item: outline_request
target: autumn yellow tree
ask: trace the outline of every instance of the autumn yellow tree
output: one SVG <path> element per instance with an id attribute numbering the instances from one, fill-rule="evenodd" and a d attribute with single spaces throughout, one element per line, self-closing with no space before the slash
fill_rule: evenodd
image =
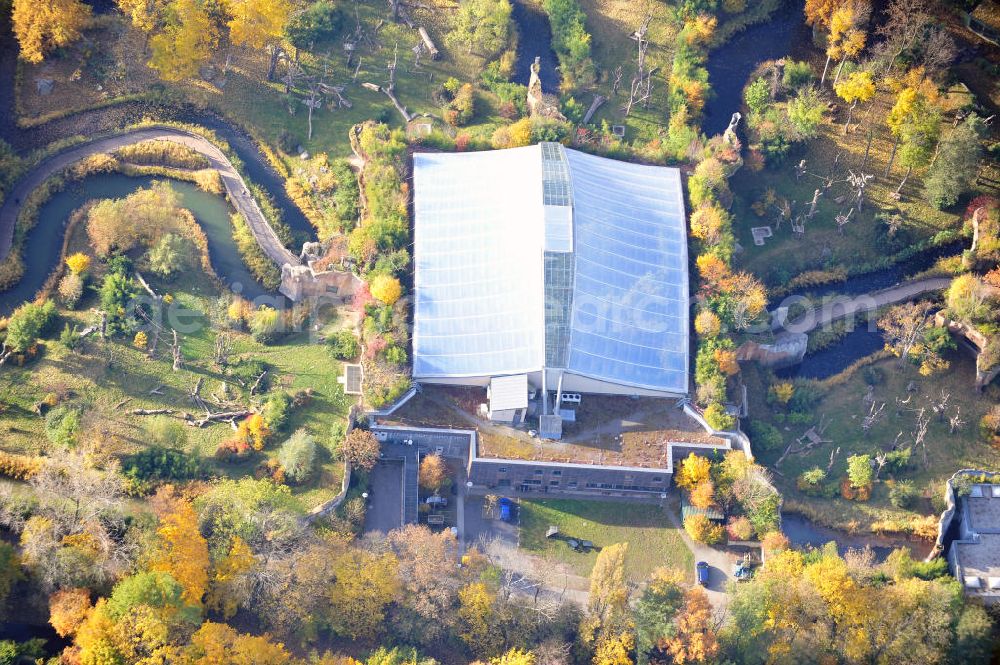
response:
<path id="1" fill-rule="evenodd" d="M 67 637 L 73 635 L 86 618 L 92 606 L 90 600 L 90 592 L 85 588 L 61 589 L 49 598 L 50 623 L 61 637 Z"/>
<path id="2" fill-rule="evenodd" d="M 848 133 L 855 108 L 859 102 L 866 103 L 875 97 L 876 87 L 871 72 L 863 71 L 851 72 L 843 81 L 835 82 L 834 87 L 836 94 L 847 103 L 850 104 L 848 115 L 844 128 L 844 134 Z"/>
<path id="3" fill-rule="evenodd" d="M 706 202 L 697 208 L 690 217 L 691 235 L 709 245 L 715 245 L 720 241 L 722 232 L 728 228 L 730 224 L 728 213 L 716 203 L 710 203 Z"/>
<path id="4" fill-rule="evenodd" d="M 207 62 L 218 40 L 218 32 L 204 4 L 199 0 L 173 0 L 170 5 L 166 25 L 150 39 L 152 55 L 149 64 L 166 81 L 179 81 L 196 76 L 201 65 Z"/>
<path id="5" fill-rule="evenodd" d="M 386 609 L 399 593 L 401 588 L 398 576 L 398 561 L 392 553 L 374 554 L 355 548 L 348 548 L 333 563 L 334 582 L 329 591 L 332 610 L 332 626 L 336 632 L 353 640 L 368 640 L 377 636 L 385 619 Z"/>
<path id="6" fill-rule="evenodd" d="M 658 646 L 672 657 L 675 663 L 699 663 L 712 661 L 719 651 L 719 644 L 713 627 L 711 609 L 706 592 L 701 587 L 694 587 L 686 591 L 684 605 L 675 618 L 676 633 L 672 637 L 664 638 Z"/>
<path id="7" fill-rule="evenodd" d="M 77 252 L 67 257 L 65 261 L 67 267 L 71 273 L 78 275 L 83 275 L 89 268 L 91 261 L 89 256 L 81 252 Z"/>
<path id="8" fill-rule="evenodd" d="M 372 281 L 370 285 L 370 292 L 373 297 L 388 305 L 392 305 L 399 299 L 402 294 L 402 286 L 397 278 L 387 275 L 378 275 Z"/>
<path id="9" fill-rule="evenodd" d="M 707 509 L 713 506 L 715 499 L 715 488 L 714 484 L 710 479 L 706 479 L 697 484 L 690 492 L 689 498 L 692 505 L 698 508 Z"/>
<path id="10" fill-rule="evenodd" d="M 684 519 L 683 525 L 685 530 L 694 541 L 712 545 L 719 543 L 723 539 L 725 531 L 723 526 L 715 523 L 705 515 L 701 514 L 693 514 Z"/>
<path id="11" fill-rule="evenodd" d="M 255 49 L 261 49 L 283 38 L 286 24 L 293 13 L 292 3 L 287 0 L 223 0 L 223 4 L 230 17 L 228 24 L 231 42 L 238 45 L 245 45 Z"/>
<path id="12" fill-rule="evenodd" d="M 441 455 L 431 454 L 425 456 L 421 461 L 418 475 L 419 485 L 428 491 L 433 492 L 437 492 L 440 490 L 447 478 L 447 467 Z"/>
<path id="13" fill-rule="evenodd" d="M 150 570 L 168 573 L 183 587 L 182 599 L 189 605 L 200 606 L 208 587 L 208 572 L 210 564 L 207 541 L 200 533 L 197 514 L 189 501 L 178 500 L 169 512 L 162 517 L 157 532 L 160 539 L 159 547 L 154 555 Z"/>
<path id="14" fill-rule="evenodd" d="M 250 547 L 237 535 L 233 540 L 228 553 L 216 563 L 213 569 L 206 601 L 209 608 L 221 612 L 225 619 L 231 618 L 250 593 L 245 583 L 247 573 L 251 571 L 258 562 Z"/>
<path id="15" fill-rule="evenodd" d="M 721 321 L 715 313 L 708 309 L 702 309 L 697 314 L 694 321 L 695 331 L 700 335 L 707 338 L 713 338 L 718 336 L 721 331 Z"/>
<path id="16" fill-rule="evenodd" d="M 703 456 L 690 453 L 681 463 L 680 468 L 676 476 L 676 482 L 678 486 L 689 491 L 700 483 L 710 479 L 711 463 L 709 459 Z"/>
<path id="17" fill-rule="evenodd" d="M 830 21 L 830 31 L 827 42 L 827 58 L 820 85 L 823 85 L 831 59 L 840 60 L 834 80 L 834 86 L 838 82 L 847 58 L 858 56 L 865 46 L 866 34 L 862 27 L 868 20 L 871 10 L 868 0 L 848 0 L 833 12 Z"/>
<path id="18" fill-rule="evenodd" d="M 123 13 L 130 18 L 132 25 L 145 33 L 150 33 L 159 25 L 163 18 L 164 13 L 168 4 L 168 0 L 116 0 L 116 4 Z"/>
<path id="19" fill-rule="evenodd" d="M 630 630 L 623 630 L 604 635 L 597 645 L 593 660 L 593 665 L 633 665 L 632 654 L 635 648 L 635 638 Z"/>
<path id="20" fill-rule="evenodd" d="M 503 645 L 502 635 L 496 628 L 494 609 L 497 594 L 484 582 L 479 581 L 467 584 L 459 590 L 459 608 L 457 613 L 459 638 L 476 654 L 495 654 Z"/>
<path id="21" fill-rule="evenodd" d="M 206 621 L 192 636 L 190 643 L 185 649 L 181 661 L 185 665 L 286 665 L 297 662 L 281 643 L 272 642 L 267 636 L 257 636 L 239 633 L 228 625 Z"/>
<path id="22" fill-rule="evenodd" d="M 91 16 L 91 8 L 79 0 L 14 0 L 12 18 L 13 29 L 20 46 L 20 58 L 31 63 L 40 63 L 48 53 L 55 49 L 66 46 L 79 39 Z"/>
<path id="23" fill-rule="evenodd" d="M 535 655 L 532 651 L 527 651 L 517 648 L 513 648 L 503 654 L 490 660 L 490 665 L 536 665 L 537 660 Z"/>

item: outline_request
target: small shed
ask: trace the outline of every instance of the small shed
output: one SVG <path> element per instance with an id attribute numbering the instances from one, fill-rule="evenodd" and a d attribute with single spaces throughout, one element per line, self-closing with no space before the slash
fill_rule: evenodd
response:
<path id="1" fill-rule="evenodd" d="M 488 416 L 491 421 L 517 426 L 523 422 L 528 405 L 528 382 L 526 374 L 490 378 L 488 393 L 489 405 Z"/>
<path id="2" fill-rule="evenodd" d="M 693 506 L 689 504 L 685 501 L 682 505 L 682 518 L 686 520 L 688 517 L 698 515 L 704 515 L 710 520 L 719 522 L 724 521 L 725 517 L 722 512 L 715 508 L 711 508 L 705 509 Z"/>

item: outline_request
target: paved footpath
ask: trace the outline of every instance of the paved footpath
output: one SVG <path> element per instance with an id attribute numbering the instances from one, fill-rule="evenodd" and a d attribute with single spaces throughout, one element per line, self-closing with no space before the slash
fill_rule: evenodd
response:
<path id="1" fill-rule="evenodd" d="M 122 147 L 148 140 L 166 140 L 184 145 L 205 156 L 210 161 L 210 168 L 218 171 L 231 203 L 247 222 L 256 240 L 271 260 L 279 266 L 286 264 L 298 265 L 301 261 L 284 246 L 264 216 L 239 173 L 223 152 L 206 138 L 177 128 L 153 126 L 131 130 L 71 147 L 45 159 L 20 180 L 8 194 L 0 212 L 0 260 L 5 259 L 11 248 L 16 221 L 21 208 L 28 195 L 52 175 L 91 155 L 112 152 Z"/>
<path id="2" fill-rule="evenodd" d="M 871 311 L 889 305 L 912 300 L 926 293 L 947 288 L 952 281 L 950 277 L 931 277 L 923 279 L 901 283 L 885 289 L 848 298 L 840 298 L 812 310 L 795 321 L 783 324 L 785 329 L 797 333 L 808 332 L 816 328 L 828 325 L 835 320 L 852 316 L 860 312 Z"/>

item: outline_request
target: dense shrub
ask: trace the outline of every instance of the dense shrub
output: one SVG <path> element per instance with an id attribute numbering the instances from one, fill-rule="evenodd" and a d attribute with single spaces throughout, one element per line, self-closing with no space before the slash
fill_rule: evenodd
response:
<path id="1" fill-rule="evenodd" d="M 759 420 L 751 420 L 749 426 L 749 435 L 751 442 L 752 448 L 756 450 L 775 450 L 784 445 L 783 436 L 778 428 L 765 421 Z"/>
<path id="2" fill-rule="evenodd" d="M 78 432 L 81 424 L 81 411 L 78 407 L 69 405 L 61 405 L 51 410 L 46 414 L 45 423 L 46 437 L 54 444 L 65 447 L 70 447 L 76 445 Z"/>
<path id="3" fill-rule="evenodd" d="M 709 426 L 718 431 L 727 431 L 733 429 L 736 424 L 736 420 L 735 416 L 728 414 L 722 404 L 718 402 L 713 402 L 704 410 L 704 417 Z"/>
<path id="4" fill-rule="evenodd" d="M 450 125 L 458 127 L 467 125 L 473 118 L 475 114 L 475 91 L 471 83 L 465 83 L 455 92 L 454 96 L 448 104 L 445 113 L 445 119 Z"/>
<path id="5" fill-rule="evenodd" d="M 703 543 L 707 545 L 714 545 L 722 541 L 725 531 L 722 525 L 714 523 L 705 515 L 695 514 L 684 519 L 683 525 L 685 530 L 691 538 L 697 542 Z"/>
<path id="6" fill-rule="evenodd" d="M 791 89 L 798 89 L 811 83 L 815 78 L 811 67 L 808 62 L 802 61 L 786 60 L 782 77 L 782 82 L 785 87 Z"/>
<path id="7" fill-rule="evenodd" d="M 31 302 L 23 304 L 14 310 L 8 321 L 5 341 L 6 345 L 16 353 L 23 353 L 35 344 L 39 337 L 45 333 L 55 318 L 55 305 L 50 300 L 42 303 Z"/>
<path id="8" fill-rule="evenodd" d="M 918 492 L 911 480 L 901 480 L 893 483 L 889 490 L 889 500 L 892 505 L 898 508 L 904 509 L 912 507 L 918 496 Z"/>
<path id="9" fill-rule="evenodd" d="M 146 257 L 151 271 L 162 278 L 169 280 L 189 266 L 189 260 L 194 250 L 189 241 L 175 233 L 166 233 L 149 250 Z"/>
<path id="10" fill-rule="evenodd" d="M 139 165 L 157 165 L 188 169 L 205 169 L 210 167 L 210 162 L 207 157 L 189 147 L 172 141 L 162 140 L 149 140 L 121 147 L 114 154 L 122 161 Z"/>
<path id="11" fill-rule="evenodd" d="M 285 390 L 276 390 L 269 393 L 262 408 L 262 414 L 269 428 L 273 431 L 277 432 L 282 431 L 287 424 L 289 414 L 292 407 L 292 398 Z"/>
<path id="12" fill-rule="evenodd" d="M 359 350 L 359 343 L 354 333 L 349 330 L 342 330 L 334 333 L 329 336 L 326 341 L 328 349 L 333 356 L 339 360 L 346 361 L 351 360 L 357 357 Z"/>
<path id="13" fill-rule="evenodd" d="M 587 86 L 593 83 L 595 78 L 595 67 L 590 55 L 591 36 L 586 29 L 586 16 L 576 0 L 543 0 L 542 5 L 549 17 L 552 33 L 552 46 L 558 57 L 562 79 L 562 88 L 566 91 Z"/>
<path id="14" fill-rule="evenodd" d="M 15 454 L 4 451 L 0 451 L 0 475 L 17 480 L 24 481 L 28 480 L 32 477 L 41 469 L 42 463 L 42 458 Z"/>
<path id="15" fill-rule="evenodd" d="M 69 272 L 61 279 L 57 288 L 57 292 L 60 300 L 68 309 L 74 309 L 83 295 L 84 285 L 83 279 L 78 273 Z"/>
<path id="16" fill-rule="evenodd" d="M 124 458 L 122 472 L 127 478 L 138 483 L 141 491 L 148 489 L 150 484 L 159 482 L 195 479 L 202 475 L 203 469 L 200 457 L 195 454 L 189 454 L 181 450 L 156 445 Z"/>
<path id="17" fill-rule="evenodd" d="M 285 472 L 287 478 L 295 482 L 301 482 L 307 479 L 312 472 L 315 464 L 316 450 L 315 438 L 303 429 L 299 429 L 282 445 L 278 453 L 278 459 Z"/>

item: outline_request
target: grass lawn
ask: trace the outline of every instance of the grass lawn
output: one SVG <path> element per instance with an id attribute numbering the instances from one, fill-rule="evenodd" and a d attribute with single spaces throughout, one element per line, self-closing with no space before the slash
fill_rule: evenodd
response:
<path id="1" fill-rule="evenodd" d="M 598 548 L 622 542 L 629 542 L 629 548 L 626 557 L 626 572 L 636 582 L 645 580 L 654 569 L 663 566 L 689 571 L 693 564 L 693 557 L 676 530 L 670 524 L 658 505 L 562 499 L 547 500 L 521 500 L 520 505 L 520 546 L 530 553 L 544 556 L 568 565 L 576 574 L 588 577 L 597 557 L 596 551 L 585 554 L 573 551 L 561 540 L 544 538 L 549 525 L 558 526 L 562 535 L 568 538 L 592 541 Z"/>
<path id="2" fill-rule="evenodd" d="M 1000 388 L 995 383 L 979 394 L 973 389 L 974 365 L 971 355 L 962 349 L 950 353 L 951 368 L 934 376 L 923 378 L 909 362 L 901 366 L 896 358 L 883 359 L 873 364 L 883 377 L 873 390 L 876 404 L 886 403 L 882 418 L 865 435 L 860 424 L 870 408 L 861 401 L 867 389 L 862 370 L 821 382 L 806 382 L 824 395 L 812 410 L 818 423 L 821 417 L 826 426 L 822 437 L 830 441 L 802 454 L 788 455 L 778 468 L 782 475 L 774 476 L 785 496 L 785 508 L 805 513 L 823 523 L 856 532 L 934 530 L 940 507 L 929 499 L 942 496 L 945 480 L 962 467 L 1000 471 L 1000 451 L 979 439 L 978 422 L 987 409 L 1000 398 Z M 923 448 L 913 450 L 909 468 L 894 474 L 883 472 L 868 502 L 844 500 L 837 491 L 832 498 L 807 496 L 796 489 L 795 481 L 800 472 L 817 467 L 826 469 L 833 451 L 840 448 L 826 481 L 837 486 L 845 475 L 848 456 L 889 450 L 901 431 L 900 447 L 913 444 L 917 408 L 925 407 L 931 415 L 933 403 L 939 402 L 942 391 L 951 394 L 945 411 L 949 417 L 958 408 L 965 423 L 956 433 L 950 433 L 947 419 L 932 417 L 926 438 L 926 465 Z M 765 403 L 766 387 L 756 369 L 744 373 L 751 397 L 751 418 L 770 419 L 785 438 L 782 447 L 770 450 L 755 449 L 762 462 L 772 467 L 787 445 L 804 432 L 810 424 L 787 424 Z M 910 510 L 895 508 L 888 501 L 889 480 L 911 480 L 922 497 Z M 906 391 L 912 381 L 918 392 Z M 908 400 L 907 404 L 897 404 L 897 400 Z"/>
<path id="3" fill-rule="evenodd" d="M 81 329 L 95 322 L 98 297 L 92 289 L 74 312 L 62 309 L 37 359 L 21 367 L 7 365 L 0 374 L 0 448 L 12 452 L 43 454 L 52 447 L 45 434 L 45 419 L 33 413 L 33 406 L 51 392 L 60 396 L 61 402 L 82 407 L 84 435 L 106 455 L 128 455 L 149 444 L 144 429 L 150 418 L 130 414 L 133 409 L 173 409 L 180 412 L 200 413 L 188 395 L 200 377 L 203 381 L 200 394 L 205 398 L 221 392 L 224 383 L 230 399 L 243 405 L 261 398 L 248 398 L 233 380 L 220 372 L 212 362 L 215 339 L 219 332 L 211 317 L 222 291 L 199 270 L 190 270 L 168 285 L 150 280 L 159 293 L 172 293 L 176 303 L 190 311 L 190 332 L 182 333 L 183 368 L 172 372 L 169 345 L 161 341 L 157 358 L 151 359 L 131 345 L 131 337 L 115 337 L 103 343 L 94 335 L 72 352 L 55 340 L 66 323 Z M 306 508 L 339 494 L 344 464 L 333 459 L 330 449 L 330 432 L 335 422 L 344 422 L 350 401 L 336 380 L 341 370 L 323 345 L 311 341 L 307 333 L 293 333 L 271 345 L 260 344 L 244 333 L 231 331 L 233 346 L 230 365 L 241 359 L 259 359 L 268 364 L 271 389 L 312 390 L 310 401 L 291 412 L 287 432 L 275 435 L 263 452 L 239 464 L 219 463 L 213 457 L 218 444 L 233 434 L 226 422 L 201 428 L 188 427 L 188 450 L 206 458 L 212 474 L 233 477 L 252 474 L 262 458 L 275 456 L 281 443 L 294 429 L 305 428 L 317 438 L 319 467 L 307 483 L 292 488 Z M 78 225 L 70 244 L 70 252 L 87 249 L 85 224 Z M 101 267 L 95 261 L 90 285 L 99 284 Z M 160 395 L 149 393 L 159 386 Z"/>

